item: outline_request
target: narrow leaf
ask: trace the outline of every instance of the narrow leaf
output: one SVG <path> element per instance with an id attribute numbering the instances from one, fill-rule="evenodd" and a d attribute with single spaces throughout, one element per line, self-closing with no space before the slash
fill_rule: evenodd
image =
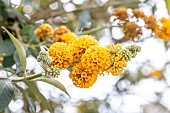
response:
<path id="1" fill-rule="evenodd" d="M 37 78 L 33 80 L 38 81 L 42 81 L 50 84 L 54 86 L 64 92 L 71 98 L 66 89 L 59 81 L 54 79 L 48 78 Z"/>
<path id="2" fill-rule="evenodd" d="M 17 85 L 15 85 L 18 90 L 20 90 L 20 91 L 26 99 L 33 113 L 36 113 L 36 106 L 34 102 L 29 100 L 31 99 L 30 98 L 26 90 L 16 84 Z"/>
<path id="3" fill-rule="evenodd" d="M 165 0 L 167 9 L 168 11 L 169 16 L 170 14 L 170 0 Z"/>
<path id="4" fill-rule="evenodd" d="M 24 83 L 28 86 L 29 90 L 37 96 L 38 96 L 38 97 L 41 101 L 46 109 L 48 109 L 50 113 L 54 113 L 53 112 L 49 103 L 47 100 L 42 94 L 39 90 L 35 82 L 33 81 L 29 81 L 31 82 L 26 82 Z"/>
<path id="5" fill-rule="evenodd" d="M 14 89 L 15 89 L 13 85 L 10 81 L 6 79 L 7 80 L 1 79 L 0 80 L 0 112 L 4 110 L 9 104 L 11 100 L 13 95 L 14 95 Z"/>
<path id="6" fill-rule="evenodd" d="M 2 27 L 7 33 L 11 39 L 14 44 L 19 56 L 20 61 L 21 65 L 24 70 L 24 74 L 26 71 L 26 53 L 24 49 L 24 48 L 20 42 L 9 32 L 6 28 Z"/>

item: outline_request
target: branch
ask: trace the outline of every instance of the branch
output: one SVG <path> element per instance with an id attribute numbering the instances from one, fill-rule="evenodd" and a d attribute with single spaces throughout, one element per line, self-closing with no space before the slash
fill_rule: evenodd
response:
<path id="1" fill-rule="evenodd" d="M 41 73 L 30 75 L 31 76 L 22 77 L 12 76 L 8 78 L 13 82 L 17 82 L 27 80 L 31 80 L 35 78 L 41 77 L 42 75 L 42 71 Z"/>
<path id="2" fill-rule="evenodd" d="M 17 37 L 16 37 L 21 43 L 22 41 L 22 36 L 20 34 L 20 29 L 18 23 L 14 23 L 13 26 L 9 27 L 11 30 L 15 31 Z"/>
<path id="3" fill-rule="evenodd" d="M 54 12 L 50 15 L 47 16 L 47 14 L 44 18 L 44 10 L 41 12 L 38 13 L 43 15 L 36 15 L 36 18 L 34 15 L 32 16 L 33 20 L 35 17 L 37 21 L 38 20 L 41 19 L 46 19 L 50 17 L 54 17 L 53 18 L 60 15 L 72 12 L 77 12 L 83 10 L 88 10 L 93 9 L 102 8 L 115 5 L 130 5 L 128 4 L 134 5 L 134 4 L 139 2 L 135 0 L 131 2 L 127 1 L 129 2 L 123 1 L 119 1 L 109 2 L 105 4 L 101 5 L 97 4 L 89 5 L 80 7 L 72 11 L 68 12 L 64 11 L 64 10 L 56 12 Z M 48 14 L 50 14 L 49 12 Z"/>
<path id="4" fill-rule="evenodd" d="M 80 35 L 92 34 L 92 33 L 100 31 L 106 28 L 116 27 L 120 27 L 118 26 L 117 26 L 110 24 L 104 24 L 106 25 L 102 25 L 99 27 L 95 28 L 85 31 L 78 33 L 75 34 Z"/>

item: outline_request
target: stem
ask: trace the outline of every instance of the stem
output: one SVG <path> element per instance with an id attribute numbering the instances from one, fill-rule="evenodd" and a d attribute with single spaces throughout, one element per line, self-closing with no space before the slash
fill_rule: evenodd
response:
<path id="1" fill-rule="evenodd" d="M 42 75 L 42 71 L 41 73 L 30 75 L 31 76 L 22 77 L 12 76 L 8 78 L 13 82 L 18 82 L 27 80 L 31 80 L 35 78 L 41 77 Z"/>
<path id="2" fill-rule="evenodd" d="M 0 66 L 0 70 L 3 70 L 14 74 L 15 72 L 15 70 L 9 68 L 5 68 Z"/>
<path id="3" fill-rule="evenodd" d="M 82 35 L 91 34 L 95 32 L 100 31 L 106 28 L 116 27 L 120 27 L 121 26 L 117 26 L 110 24 L 106 24 L 104 25 L 103 25 L 99 27 L 88 30 L 80 33 L 77 33 L 77 35 Z"/>

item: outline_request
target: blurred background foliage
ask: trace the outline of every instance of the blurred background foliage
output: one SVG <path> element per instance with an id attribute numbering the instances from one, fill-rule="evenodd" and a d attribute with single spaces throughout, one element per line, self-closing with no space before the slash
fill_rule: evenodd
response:
<path id="1" fill-rule="evenodd" d="M 55 27 L 62 25 L 66 26 L 73 32 L 78 35 L 87 34 L 93 35 L 103 46 L 109 43 L 120 43 L 126 45 L 133 42 L 133 41 L 125 39 L 123 36 L 120 38 L 116 38 L 113 26 L 107 26 L 111 21 L 111 16 L 114 9 L 120 7 L 124 7 L 132 9 L 138 8 L 144 11 L 150 15 L 155 15 L 159 9 L 158 4 L 160 0 L 0 0 L 0 26 L 3 26 L 9 30 L 24 46 L 28 56 L 30 55 L 36 58 L 40 50 L 40 46 L 44 45 L 48 46 L 51 44 L 47 41 L 43 42 L 39 41 L 33 31 L 42 23 L 48 23 Z M 167 76 L 170 74 L 168 70 L 170 61 L 166 60 L 165 64 L 159 68 L 155 68 L 152 64 L 152 61 L 146 60 L 147 61 L 139 62 L 132 61 L 128 64 L 131 65 L 127 69 L 124 74 L 117 78 L 115 83 L 112 87 L 112 91 L 106 95 L 101 99 L 94 97 L 86 99 L 80 99 L 77 101 L 70 102 L 70 101 L 64 94 L 60 94 L 57 99 L 50 95 L 49 100 L 50 104 L 56 113 L 126 113 L 170 113 L 170 104 L 163 100 L 169 100 L 170 98 L 165 97 L 169 88 L 169 80 Z M 7 35 L 1 28 L 0 30 L 0 61 L 1 63 L 0 70 L 4 70 L 7 72 L 13 72 L 20 73 L 20 71 L 12 67 L 15 63 L 19 68 L 20 64 L 16 64 L 19 61 L 13 44 Z M 124 103 L 126 96 L 131 96 L 135 97 L 141 94 L 133 93 L 132 89 L 146 83 L 145 87 L 151 84 L 153 88 L 155 85 L 149 82 L 157 82 L 165 85 L 162 89 L 157 91 L 153 90 L 151 93 L 152 99 L 146 99 L 147 103 L 146 101 L 143 105 L 140 99 L 138 102 L 139 106 L 138 110 L 134 111 L 128 111 L 125 103 Z M 6 113 L 15 112 L 19 113 L 30 112 L 27 100 L 24 99 L 20 93 L 16 91 L 10 106 L 4 112 Z M 33 106 L 37 108 L 36 112 L 47 112 L 39 100 L 27 89 L 26 91 L 28 91 L 30 96 L 30 101 L 34 101 Z M 166 54 L 169 50 L 169 41 L 166 42 L 162 41 L 161 42 L 164 46 Z M 139 45 L 143 45 L 146 40 L 141 40 L 143 41 L 138 41 Z M 168 2 L 161 0 L 164 4 Z M 18 103 L 21 107 L 16 107 Z M 71 106 L 70 109 L 67 105 Z M 131 66 L 134 69 L 130 69 Z M 167 10 L 164 11 L 167 13 Z M 145 92 L 145 89 L 142 90 Z M 128 100 L 129 102 L 132 100 Z"/>

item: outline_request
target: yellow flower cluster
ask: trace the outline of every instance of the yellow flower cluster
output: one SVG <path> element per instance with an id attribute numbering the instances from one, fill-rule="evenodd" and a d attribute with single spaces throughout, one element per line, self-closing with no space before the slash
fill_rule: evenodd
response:
<path id="1" fill-rule="evenodd" d="M 156 31 L 154 30 L 158 27 L 156 19 L 154 16 L 144 16 L 143 19 L 146 25 L 146 28 L 151 29 L 152 31 Z"/>
<path id="2" fill-rule="evenodd" d="M 53 29 L 51 25 L 47 24 L 43 24 L 39 26 L 34 32 L 37 36 L 40 41 L 43 41 L 49 39 L 51 36 L 52 38 L 53 33 Z"/>
<path id="3" fill-rule="evenodd" d="M 137 24 L 130 22 L 126 22 L 125 26 L 126 24 L 126 26 L 123 30 L 124 33 L 126 38 L 129 38 L 133 40 L 137 37 L 138 37 L 142 34 L 142 30 Z"/>
<path id="4" fill-rule="evenodd" d="M 121 45 L 119 44 L 113 45 L 115 44 L 110 44 L 112 45 L 109 45 L 106 47 L 109 53 L 110 61 L 110 65 L 107 70 L 106 72 L 108 73 L 112 73 L 112 75 L 117 76 L 123 73 L 124 72 L 124 68 L 127 66 L 127 62 L 123 56 L 121 55 L 121 51 L 123 50 Z"/>
<path id="5" fill-rule="evenodd" d="M 108 55 L 108 51 L 104 48 L 99 46 L 92 46 L 88 49 L 87 49 L 85 53 L 83 54 L 81 60 L 83 68 L 84 67 L 90 72 L 97 71 L 98 73 L 102 73 L 106 70 L 107 66 L 108 66 L 110 65 L 110 61 L 108 60 L 110 60 Z"/>
<path id="6" fill-rule="evenodd" d="M 157 37 L 166 41 L 170 39 L 170 27 L 169 29 L 170 23 L 170 19 L 164 18 L 164 17 L 158 20 L 157 20 L 155 16 L 146 16 L 143 12 L 138 9 L 133 9 L 132 12 L 132 16 L 130 16 L 127 12 L 127 8 L 118 8 L 114 10 L 112 15 L 118 17 L 114 20 L 119 20 L 119 23 L 116 24 L 124 29 L 123 30 L 125 38 L 131 39 L 134 40 L 135 38 L 140 39 L 140 38 L 142 35 L 143 34 L 142 29 L 144 27 L 151 30 L 153 35 L 153 32 Z M 146 26 L 139 26 L 138 24 L 138 20 L 141 19 L 144 21 L 145 25 Z M 136 20 L 131 21 L 129 18 L 135 18 Z"/>
<path id="7" fill-rule="evenodd" d="M 74 51 L 71 45 L 68 45 L 64 43 L 60 42 L 57 42 L 52 45 L 50 47 L 48 51 L 49 55 L 52 57 L 53 61 L 51 65 L 53 66 L 54 65 L 61 69 L 63 68 L 67 68 L 72 64 L 73 60 L 73 55 Z"/>
<path id="8" fill-rule="evenodd" d="M 128 17 L 127 8 L 119 8 L 115 9 L 112 15 L 117 16 L 117 18 L 123 21 L 126 21 L 127 17 Z"/>
<path id="9" fill-rule="evenodd" d="M 72 43 L 76 40 L 77 40 L 78 37 L 73 33 L 65 26 L 61 26 L 54 28 L 54 31 L 51 25 L 47 24 L 43 24 L 39 26 L 34 32 L 37 36 L 39 40 L 39 41 L 43 41 L 47 40 L 52 37 L 53 37 L 53 43 L 58 42 L 63 42 L 67 44 L 71 44 Z"/>
<path id="10" fill-rule="evenodd" d="M 54 30 L 54 32 L 53 43 L 58 42 L 62 42 L 62 35 L 68 33 L 72 32 L 65 26 L 59 26 L 61 27 L 56 27 Z"/>
<path id="11" fill-rule="evenodd" d="M 99 46 L 98 41 L 97 43 L 97 39 L 96 41 L 92 36 L 88 35 L 82 35 L 84 36 L 80 36 L 79 39 L 74 41 L 73 45 L 75 49 L 75 52 L 73 58 L 74 56 L 74 61 L 79 61 L 83 53 L 84 55 L 85 51 L 86 50 L 91 46 Z"/>
<path id="12" fill-rule="evenodd" d="M 104 72 L 111 73 L 116 76 L 123 73 L 124 71 L 124 67 L 128 66 L 127 65 L 125 58 L 129 55 L 126 55 L 126 51 L 122 52 L 122 48 L 120 44 L 115 45 L 113 44 L 106 47 L 108 48 L 101 47 L 98 43 L 98 41 L 93 38 L 93 37 L 89 35 L 85 35 L 81 36 L 78 39 L 74 34 L 68 33 L 70 34 L 65 34 L 62 36 L 65 43 L 61 42 L 56 42 L 52 44 L 48 51 L 49 54 L 53 60 L 53 62 L 49 65 L 51 66 L 55 66 L 61 69 L 72 68 L 70 73 L 69 76 L 75 86 L 82 88 L 86 88 L 90 87 L 96 82 L 98 75 L 104 74 L 102 73 Z M 69 38 L 69 36 L 75 37 L 74 40 L 69 42 L 70 41 L 66 38 Z M 129 47 L 129 50 L 131 50 L 131 47 Z"/>
<path id="13" fill-rule="evenodd" d="M 155 34 L 160 38 L 166 41 L 170 39 L 170 19 L 163 18 L 162 17 L 159 21 L 162 25 L 156 28 L 158 29 L 155 30 Z"/>
<path id="14" fill-rule="evenodd" d="M 73 33 L 65 33 L 67 34 L 63 34 L 61 39 L 62 41 L 63 42 L 67 44 L 71 44 L 75 42 L 73 41 L 75 41 L 79 38 Z"/>
<path id="15" fill-rule="evenodd" d="M 98 75 L 97 71 L 89 72 L 83 65 L 82 67 L 82 63 L 80 62 L 76 64 L 73 68 L 69 75 L 70 79 L 72 79 L 74 85 L 81 88 L 88 88 L 90 87 L 96 82 Z"/>
<path id="16" fill-rule="evenodd" d="M 72 44 L 76 47 L 82 48 L 80 49 L 85 49 L 85 50 L 89 48 L 91 46 L 99 46 L 98 41 L 93 38 L 92 36 L 88 35 L 82 35 L 84 36 L 79 36 L 81 37 Z"/>

